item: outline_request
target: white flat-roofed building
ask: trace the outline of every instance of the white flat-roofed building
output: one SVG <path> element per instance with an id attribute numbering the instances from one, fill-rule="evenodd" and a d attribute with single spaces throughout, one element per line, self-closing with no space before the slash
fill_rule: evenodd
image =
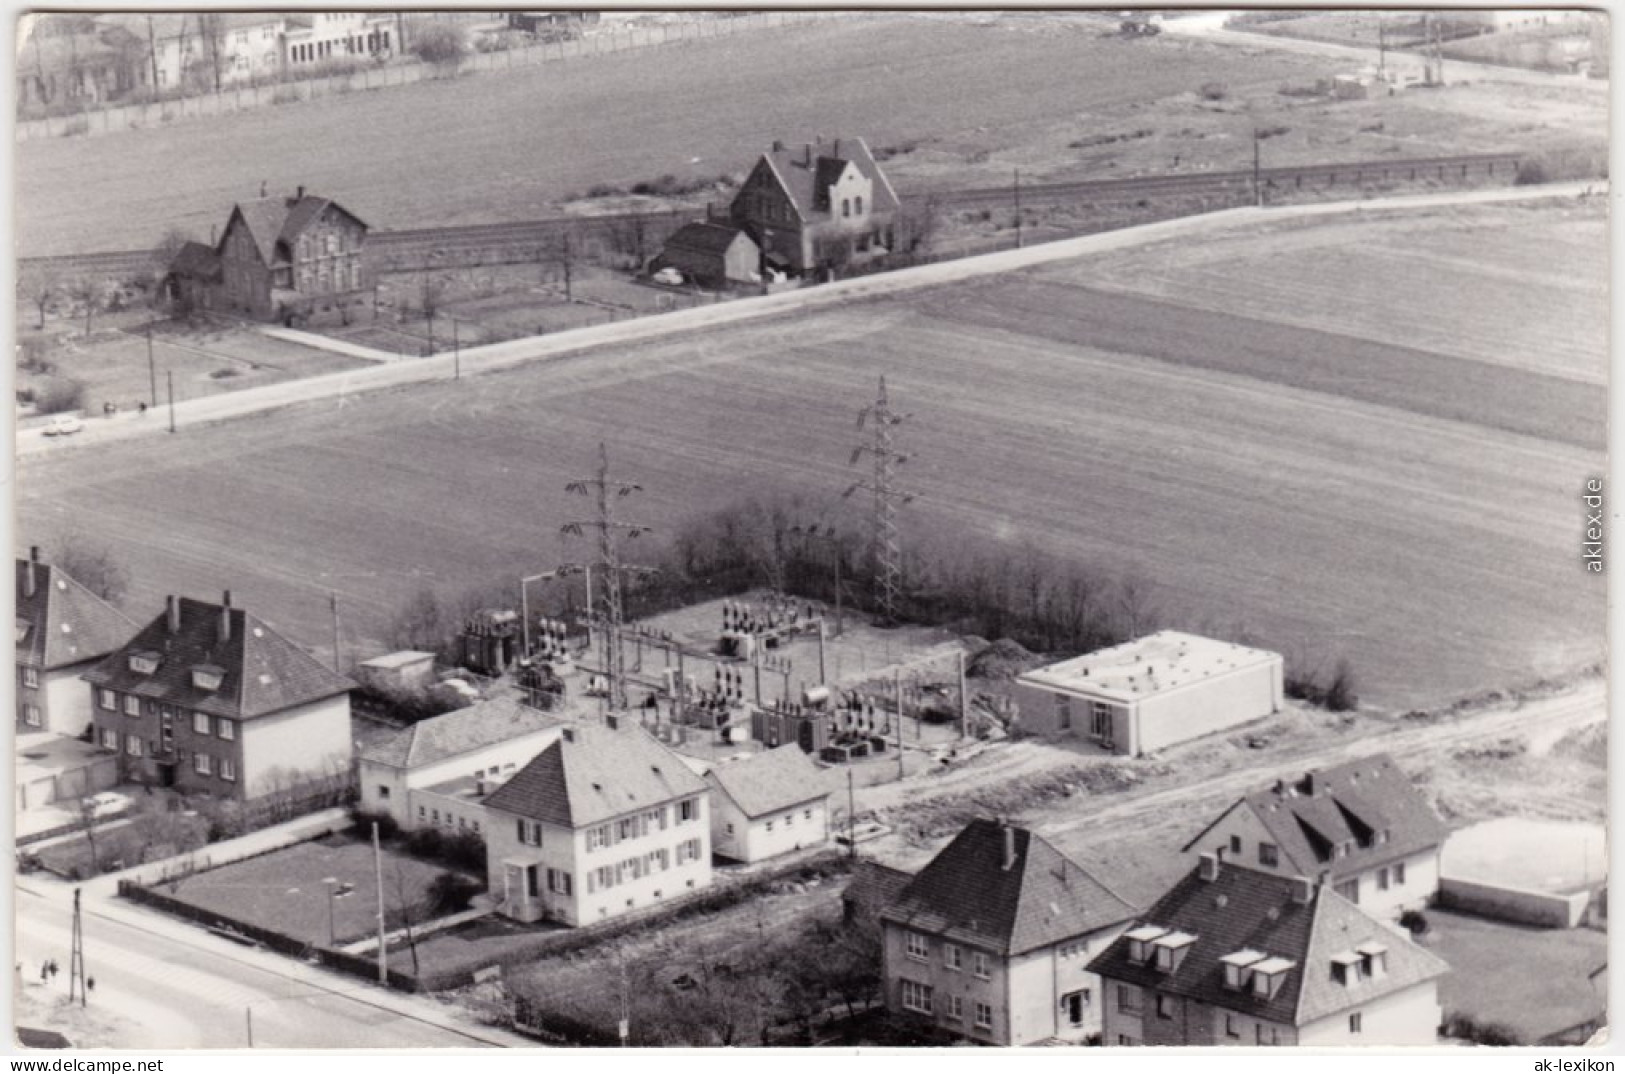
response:
<path id="1" fill-rule="evenodd" d="M 1035 734 L 1088 738 L 1117 753 L 1137 756 L 1242 724 L 1278 711 L 1284 696 L 1284 663 L 1280 654 L 1176 631 L 1161 632 L 1027 672 L 1016 680 L 1021 727 Z"/>

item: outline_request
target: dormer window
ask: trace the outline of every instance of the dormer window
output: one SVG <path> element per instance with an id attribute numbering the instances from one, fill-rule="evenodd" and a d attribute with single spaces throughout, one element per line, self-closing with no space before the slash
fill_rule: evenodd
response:
<path id="1" fill-rule="evenodd" d="M 133 672 L 144 675 L 150 675 L 156 672 L 160 662 L 159 654 L 147 651 L 132 653 L 129 658 L 129 666 Z"/>
<path id="2" fill-rule="evenodd" d="M 1361 971 L 1363 976 L 1369 980 L 1386 976 L 1386 947 L 1378 942 L 1371 941 L 1358 945 L 1355 950 L 1361 959 Z"/>
<path id="3" fill-rule="evenodd" d="M 1250 976 L 1250 967 L 1266 959 L 1264 953 L 1249 949 L 1243 949 L 1219 959 L 1224 968 L 1225 987 L 1229 989 L 1239 991 L 1247 987 Z"/>
<path id="4" fill-rule="evenodd" d="M 1131 962 L 1143 964 L 1149 959 L 1151 942 L 1167 934 L 1168 930 L 1156 926 L 1146 925 L 1129 931 L 1125 935 L 1129 942 L 1128 956 Z"/>
<path id="5" fill-rule="evenodd" d="M 1360 976 L 1361 956 L 1352 951 L 1343 951 L 1331 957 L 1331 976 L 1336 983 L 1347 986 L 1357 981 Z"/>
<path id="6" fill-rule="evenodd" d="M 192 668 L 192 684 L 194 688 L 207 692 L 213 692 L 218 690 L 222 684 L 225 672 L 221 668 L 210 665 L 199 665 Z"/>
<path id="7" fill-rule="evenodd" d="M 1270 999 L 1276 997 L 1285 979 L 1286 973 L 1296 965 L 1290 960 L 1276 957 L 1266 959 L 1251 967 L 1253 993 L 1257 998 Z"/>
<path id="8" fill-rule="evenodd" d="M 1154 961 L 1155 968 L 1161 973 L 1172 973 L 1178 969 L 1189 949 L 1196 942 L 1197 936 L 1181 932 L 1171 932 L 1153 941 Z"/>

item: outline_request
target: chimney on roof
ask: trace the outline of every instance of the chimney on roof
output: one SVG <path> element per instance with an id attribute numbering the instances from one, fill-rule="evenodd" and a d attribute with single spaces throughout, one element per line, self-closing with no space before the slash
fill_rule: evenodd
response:
<path id="1" fill-rule="evenodd" d="M 841 156 L 841 140 L 838 138 L 834 139 L 831 155 L 839 160 Z"/>
<path id="2" fill-rule="evenodd" d="M 1312 900 L 1314 889 L 1314 883 L 1310 878 L 1302 876 L 1294 876 L 1291 881 L 1292 889 L 1292 902 L 1297 905 L 1308 905 Z"/>
<path id="3" fill-rule="evenodd" d="M 813 161 L 813 148 L 812 143 L 805 143 L 805 151 L 804 166 L 811 168 Z"/>
<path id="4" fill-rule="evenodd" d="M 1001 824 L 1003 839 L 1003 858 L 1002 869 L 1007 872 L 1014 867 L 1016 860 L 1016 850 L 1015 829 L 1007 824 Z"/>
<path id="5" fill-rule="evenodd" d="M 305 187 L 301 184 L 296 187 L 296 192 L 295 201 L 302 201 L 305 196 Z"/>
<path id="6" fill-rule="evenodd" d="M 572 727 L 564 727 L 561 732 L 561 737 L 562 741 L 574 743 L 577 740 L 576 729 Z"/>
<path id="7" fill-rule="evenodd" d="M 178 600 L 174 595 L 167 596 L 167 624 L 169 633 L 174 634 L 179 633 L 181 626 L 181 615 Z"/>
<path id="8" fill-rule="evenodd" d="M 231 592 L 227 589 L 223 594 L 219 632 L 219 641 L 225 643 L 231 640 Z"/>
<path id="9" fill-rule="evenodd" d="M 619 730 L 621 726 L 621 720 L 619 715 L 611 713 L 605 715 L 605 726 L 611 731 Z"/>
<path id="10" fill-rule="evenodd" d="M 1200 879 L 1206 882 L 1212 882 L 1218 878 L 1220 863 L 1218 855 L 1214 853 L 1208 852 L 1200 854 L 1198 875 Z"/>
<path id="11" fill-rule="evenodd" d="M 38 546 L 31 546 L 29 558 L 25 566 L 24 579 L 24 594 L 26 598 L 33 598 L 37 590 L 37 565 L 40 559 Z"/>
<path id="12" fill-rule="evenodd" d="M 772 151 L 776 153 L 784 151 L 785 145 L 783 141 L 779 139 L 775 139 L 772 144 Z"/>

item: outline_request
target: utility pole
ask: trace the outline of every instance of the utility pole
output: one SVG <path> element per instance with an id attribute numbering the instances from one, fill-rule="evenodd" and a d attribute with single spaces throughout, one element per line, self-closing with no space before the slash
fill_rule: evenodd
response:
<path id="1" fill-rule="evenodd" d="M 1378 68 L 1379 78 L 1386 82 L 1385 64 L 1386 46 L 1386 27 L 1378 14 L 1378 25 L 1379 63 Z"/>
<path id="2" fill-rule="evenodd" d="M 335 672 L 342 674 L 340 631 L 340 624 L 337 600 L 335 592 L 330 591 L 330 607 L 332 626 L 333 654 L 334 663 L 333 667 Z"/>
<path id="3" fill-rule="evenodd" d="M 620 1047 L 629 1047 L 629 994 L 623 942 L 617 939 L 616 946 L 620 997 L 620 1018 L 617 1026 Z"/>
<path id="4" fill-rule="evenodd" d="M 173 372 L 166 369 L 166 376 L 169 407 L 169 433 L 176 433 L 175 410 L 173 384 Z"/>
<path id="5" fill-rule="evenodd" d="M 386 918 L 379 825 L 375 820 L 372 824 L 372 840 L 375 857 L 376 912 L 378 927 L 378 963 L 379 983 L 387 988 L 388 983 Z"/>
<path id="6" fill-rule="evenodd" d="M 880 622 L 887 625 L 896 624 L 901 572 L 901 553 L 896 514 L 897 505 L 911 502 L 914 495 L 895 487 L 896 469 L 909 458 L 895 447 L 895 430 L 908 416 L 891 409 L 885 379 L 880 376 L 878 401 L 860 410 L 857 425 L 861 432 L 869 422 L 873 428 L 872 441 L 855 447 L 849 464 L 855 465 L 866 453 L 873 459 L 873 476 L 850 485 L 842 496 L 849 496 L 861 489 L 871 493 L 874 499 L 873 550 L 877 590 L 876 597 Z"/>
<path id="7" fill-rule="evenodd" d="M 149 368 L 149 400 L 151 406 L 156 407 L 156 378 L 152 336 L 152 325 L 150 321 L 146 324 L 146 345 Z"/>
<path id="8" fill-rule="evenodd" d="M 1014 205 L 1015 215 L 1016 245 L 1019 250 L 1023 245 L 1022 224 L 1020 176 L 1019 168 L 1015 168 L 1014 173 Z"/>
<path id="9" fill-rule="evenodd" d="M 86 1006 L 88 998 L 83 949 L 83 933 L 81 903 L 81 889 L 75 887 L 73 895 L 73 909 L 70 962 L 69 997 L 70 1004 L 74 997 L 76 986 L 82 1009 Z"/>
<path id="10" fill-rule="evenodd" d="M 1263 206 L 1263 195 L 1261 181 L 1261 141 L 1259 129 L 1255 126 L 1253 130 L 1253 186 L 1255 205 L 1259 207 Z"/>
<path id="11" fill-rule="evenodd" d="M 460 349 L 458 331 L 458 322 L 455 317 L 451 317 L 454 349 L 454 379 L 460 380 Z"/>
<path id="12" fill-rule="evenodd" d="M 618 537 L 635 538 L 651 530 L 648 526 L 619 520 L 614 511 L 614 502 L 641 491 L 642 487 L 635 483 L 615 481 L 610 478 L 607 446 L 601 442 L 599 467 L 594 476 L 569 482 L 565 487 L 569 493 L 597 498 L 597 513 L 594 519 L 566 522 L 560 531 L 566 535 L 583 536 L 587 530 L 595 531 L 598 539 L 599 566 L 602 573 L 602 588 L 605 670 L 608 687 L 608 707 L 613 712 L 624 711 L 626 704 L 624 653 L 621 632 L 623 616 Z"/>
<path id="13" fill-rule="evenodd" d="M 957 680 L 959 696 L 960 735 L 961 739 L 968 737 L 968 704 L 965 653 L 962 649 L 956 652 L 957 664 Z"/>
<path id="14" fill-rule="evenodd" d="M 855 861 L 857 853 L 855 835 L 855 802 L 854 773 L 852 767 L 848 764 L 847 769 L 848 795 L 849 799 L 848 820 L 849 857 Z"/>
<path id="15" fill-rule="evenodd" d="M 251 1049 L 254 1047 L 253 1038 L 253 1034 L 252 1011 L 251 1007 L 245 1007 L 245 1017 L 247 1037 L 247 1047 Z"/>
<path id="16" fill-rule="evenodd" d="M 904 760 L 903 729 L 903 714 L 900 669 L 894 669 L 894 701 L 896 708 L 896 743 L 900 781 L 904 779 L 906 775 Z"/>

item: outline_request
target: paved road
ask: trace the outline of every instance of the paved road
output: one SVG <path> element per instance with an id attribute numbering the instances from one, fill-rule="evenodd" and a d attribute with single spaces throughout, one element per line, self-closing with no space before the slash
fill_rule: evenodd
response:
<path id="1" fill-rule="evenodd" d="M 91 1004 L 102 1004 L 134 1023 L 137 1039 L 117 1042 L 120 1046 L 161 1050 L 247 1047 L 251 1010 L 254 1047 L 280 1048 L 464 1048 L 527 1044 L 522 1038 L 466 1023 L 451 1009 L 419 997 L 401 995 L 258 950 L 249 950 L 148 910 L 87 898 L 84 919 L 86 967 L 95 984 Z M 71 890 L 67 885 L 31 877 L 18 882 L 15 889 L 16 958 L 35 982 L 41 960 L 54 957 L 64 970 L 49 987 L 65 996 L 71 924 Z"/>
<path id="2" fill-rule="evenodd" d="M 1328 57 L 1344 61 L 1350 68 L 1378 65 L 1379 51 L 1374 42 L 1370 47 L 1339 44 L 1227 29 L 1222 25 L 1230 12 L 1212 12 L 1189 17 L 1163 20 L 1162 26 L 1165 33 L 1257 49 L 1262 48 Z M 1610 80 L 1464 61 L 1446 58 L 1443 64 L 1446 83 L 1493 81 L 1545 87 L 1568 87 L 1601 94 L 1609 93 Z M 1386 55 L 1386 63 L 1392 69 L 1421 73 L 1422 59 L 1419 53 L 1389 49 Z"/>
<path id="3" fill-rule="evenodd" d="M 69 438 L 45 438 L 41 426 L 17 431 L 14 451 L 19 460 L 44 452 L 58 453 L 129 438 L 166 435 L 172 415 L 178 429 L 272 411 L 316 400 L 344 400 L 355 394 L 490 372 L 539 361 L 559 359 L 593 349 L 800 312 L 805 310 L 1005 273 L 1052 262 L 1178 238 L 1193 238 L 1239 226 L 1344 214 L 1415 210 L 1446 206 L 1572 197 L 1607 184 L 1570 183 L 1272 207 L 1231 209 L 902 270 L 763 297 L 721 303 L 537 337 L 531 337 L 465 349 L 456 357 L 444 354 L 416 360 L 381 363 L 370 368 L 315 376 L 158 407 L 144 414 L 129 412 L 86 419 L 84 431 Z M 313 346 L 323 337 L 308 335 L 299 341 Z M 344 346 L 329 340 L 329 350 Z"/>

